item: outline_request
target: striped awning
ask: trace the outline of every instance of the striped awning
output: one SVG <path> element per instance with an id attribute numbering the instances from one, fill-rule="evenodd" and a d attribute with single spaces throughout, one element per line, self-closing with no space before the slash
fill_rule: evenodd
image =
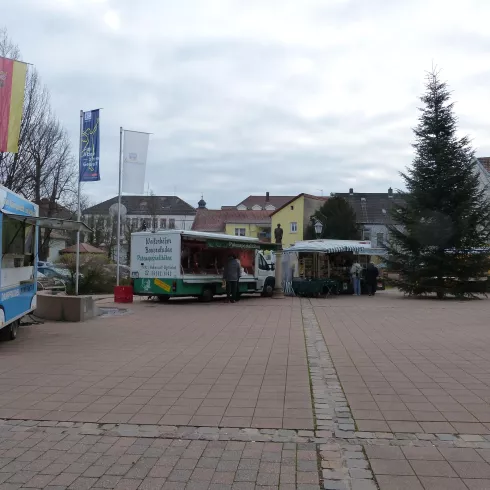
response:
<path id="1" fill-rule="evenodd" d="M 351 241 L 330 240 L 313 240 L 311 241 L 303 241 L 295 243 L 292 247 L 285 249 L 283 253 L 297 253 L 295 252 L 311 253 L 315 252 L 328 254 L 332 253 L 351 252 L 356 254 L 360 254 L 363 251 L 370 249 L 370 242 L 366 242 L 366 244 L 361 244 L 358 242 L 345 243 Z M 343 241 L 344 243 L 338 243 Z"/>

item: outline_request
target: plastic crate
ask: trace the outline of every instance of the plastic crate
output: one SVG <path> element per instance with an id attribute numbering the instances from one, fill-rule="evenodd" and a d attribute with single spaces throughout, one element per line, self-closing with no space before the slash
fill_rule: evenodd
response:
<path id="1" fill-rule="evenodd" d="M 133 301 L 133 290 L 132 286 L 115 286 L 114 291 L 114 302 L 117 303 L 132 303 Z"/>

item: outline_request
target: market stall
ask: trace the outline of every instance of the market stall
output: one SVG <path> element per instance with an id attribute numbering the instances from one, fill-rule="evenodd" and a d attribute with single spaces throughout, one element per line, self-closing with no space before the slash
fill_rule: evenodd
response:
<path id="1" fill-rule="evenodd" d="M 365 268 L 373 255 L 380 255 L 385 254 L 383 250 L 371 248 L 371 241 L 338 240 L 322 239 L 296 242 L 292 247 L 285 249 L 283 255 L 284 287 L 286 294 L 292 294 L 302 296 L 325 296 L 335 294 L 352 293 L 352 288 L 350 276 L 350 270 L 353 263 L 357 261 Z"/>

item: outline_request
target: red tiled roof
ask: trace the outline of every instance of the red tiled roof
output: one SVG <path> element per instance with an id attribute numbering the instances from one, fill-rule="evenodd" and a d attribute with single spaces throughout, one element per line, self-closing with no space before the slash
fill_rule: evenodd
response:
<path id="1" fill-rule="evenodd" d="M 237 205 L 237 207 L 241 205 L 245 206 L 250 210 L 254 205 L 258 205 L 265 209 L 266 204 L 270 204 L 276 208 L 276 209 L 282 206 L 287 202 L 293 198 L 293 196 L 269 196 L 268 201 L 266 195 L 251 195 Z"/>
<path id="2" fill-rule="evenodd" d="M 92 244 L 86 243 L 80 243 L 80 254 L 85 253 L 102 254 L 106 253 L 105 251 L 91 245 Z M 61 254 L 72 253 L 76 253 L 77 248 L 76 244 L 61 250 L 60 251 Z"/>
<path id="3" fill-rule="evenodd" d="M 262 224 L 266 225 L 271 223 L 271 212 L 262 210 L 258 211 L 249 210 L 225 209 L 216 210 L 198 209 L 196 215 L 192 228 L 193 231 L 224 232 L 226 223 L 239 223 Z"/>
<path id="4" fill-rule="evenodd" d="M 479 161 L 485 169 L 486 171 L 490 172 L 490 157 L 481 157 L 483 158 L 478 158 Z"/>

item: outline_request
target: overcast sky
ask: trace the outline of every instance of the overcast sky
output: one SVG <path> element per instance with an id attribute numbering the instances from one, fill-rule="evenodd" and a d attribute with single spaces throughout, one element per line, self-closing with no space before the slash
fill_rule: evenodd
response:
<path id="1" fill-rule="evenodd" d="M 94 203 L 117 194 L 119 127 L 152 132 L 146 180 L 155 194 L 175 194 L 196 206 L 202 192 L 209 207 L 236 204 L 250 194 L 281 194 L 346 192 L 349 187 L 366 192 L 378 192 L 403 185 L 397 173 L 412 161 L 412 127 L 416 124 L 418 99 L 424 87 L 424 73 L 436 64 L 453 90 L 461 131 L 472 137 L 478 156 L 490 156 L 490 28 L 490 2 L 486 0 L 183 0 L 0 0 L 1 22 L 22 51 L 23 59 L 35 65 L 49 88 L 54 109 L 70 134 L 75 153 L 78 147 L 79 111 L 102 107 L 101 181 L 83 186 Z"/>

